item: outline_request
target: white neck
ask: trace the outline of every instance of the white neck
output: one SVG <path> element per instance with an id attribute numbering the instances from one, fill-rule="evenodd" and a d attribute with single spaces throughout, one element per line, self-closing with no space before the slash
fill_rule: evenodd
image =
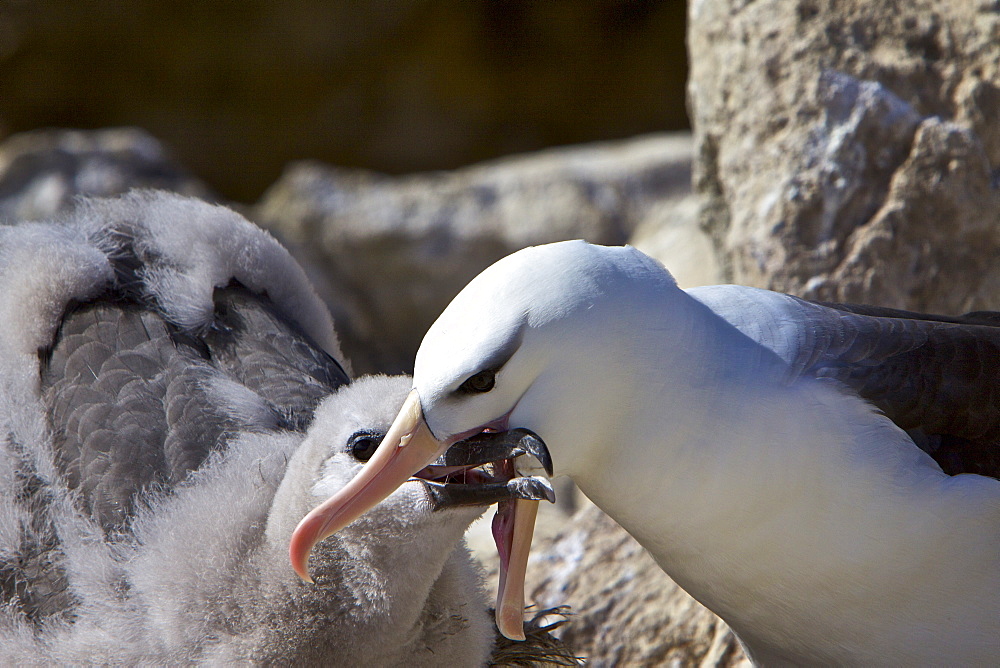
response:
<path id="1" fill-rule="evenodd" d="M 618 395 L 609 410 L 599 404 L 600 391 L 577 396 L 596 403 L 578 408 L 578 414 L 602 416 L 603 425 L 590 424 L 575 433 L 576 444 L 557 441 L 561 449 L 582 447 L 585 457 L 566 468 L 582 490 L 648 549 L 668 575 L 731 624 L 760 660 L 799 661 L 820 656 L 833 662 L 856 661 L 863 648 L 877 646 L 890 653 L 867 660 L 918 658 L 928 637 L 940 642 L 942 614 L 959 613 L 971 598 L 989 609 L 1000 578 L 1000 483 L 980 478 L 962 481 L 946 476 L 886 418 L 876 419 L 870 406 L 830 385 L 804 379 L 787 386 L 779 363 L 700 306 L 673 303 L 671 316 L 679 325 L 665 332 L 657 321 L 631 330 L 658 332 L 657 337 L 636 337 L 617 361 L 624 368 L 602 370 L 616 393 L 627 387 L 663 387 L 663 392 Z M 1000 626 L 995 613 L 991 618 L 970 621 L 953 644 L 985 648 Z M 968 561 L 986 570 L 947 577 L 950 592 L 920 586 L 925 568 L 947 569 Z M 979 503 L 994 503 L 992 540 L 983 541 L 983 527 L 960 519 L 981 517 Z M 994 553 L 970 556 L 985 545 Z M 816 628 L 825 630 L 822 639 L 808 635 Z M 588 433 L 601 441 L 582 444 Z M 881 628 L 871 625 L 872 617 L 885 621 Z M 562 452 L 552 451 L 557 466 Z M 641 382 L 615 382 L 628 377 Z"/>

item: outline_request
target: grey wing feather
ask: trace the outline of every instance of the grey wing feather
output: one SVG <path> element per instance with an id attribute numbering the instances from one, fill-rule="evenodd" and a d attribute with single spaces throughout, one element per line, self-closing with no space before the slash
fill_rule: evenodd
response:
<path id="1" fill-rule="evenodd" d="M 84 511 L 94 515 L 106 530 L 120 529 L 133 511 L 136 493 L 158 483 L 175 481 L 202 461 L 223 429 L 219 418 L 203 414 L 198 433 L 184 444 L 191 454 L 168 463 L 165 443 L 170 430 L 164 408 L 168 386 L 183 382 L 191 391 L 190 402 L 198 401 L 197 387 L 184 381 L 184 367 L 197 363 L 195 356 L 173 344 L 167 325 L 157 314 L 129 305 L 99 302 L 78 308 L 67 315 L 42 373 L 43 397 L 48 408 L 57 466 L 71 488 L 76 490 Z"/>
<path id="2" fill-rule="evenodd" d="M 75 307 L 66 316 L 42 370 L 42 389 L 52 428 L 57 466 L 71 488 L 76 489 L 84 511 L 94 516 L 107 532 L 126 529 L 140 494 L 146 490 L 170 488 L 182 480 L 234 434 L 278 428 L 304 430 L 319 399 L 349 381 L 339 364 L 278 316 L 266 298 L 235 286 L 217 292 L 217 318 L 202 332 L 181 332 L 154 309 L 133 300 L 108 297 Z"/>
<path id="3" fill-rule="evenodd" d="M 879 307 L 811 302 L 787 295 L 737 286 L 716 286 L 687 291 L 748 336 L 775 352 L 787 363 L 791 380 L 803 376 L 836 379 L 876 406 L 902 428 L 950 474 L 969 472 L 1000 478 L 1000 314 L 984 311 L 958 316 L 940 316 Z"/>
<path id="4" fill-rule="evenodd" d="M 268 301 L 238 286 L 233 286 L 216 292 L 216 316 L 212 326 L 202 337 L 214 362 L 236 380 L 260 395 L 267 397 L 280 408 L 293 427 L 300 430 L 305 428 L 317 403 L 333 389 L 349 382 L 348 376 L 338 362 L 327 354 L 304 333 L 281 316 Z"/>
<path id="5" fill-rule="evenodd" d="M 979 312 L 962 316 L 939 316 L 855 305 L 815 304 L 836 314 L 834 327 L 849 339 L 849 345 L 832 346 L 807 369 L 813 375 L 838 379 L 878 407 L 936 459 L 945 471 L 951 473 L 975 473 L 1000 478 L 1000 313 Z"/>

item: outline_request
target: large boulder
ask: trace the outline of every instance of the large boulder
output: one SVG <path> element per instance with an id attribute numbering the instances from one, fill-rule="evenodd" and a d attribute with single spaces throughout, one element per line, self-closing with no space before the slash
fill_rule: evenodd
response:
<path id="1" fill-rule="evenodd" d="M 1000 305 L 1000 194 L 994 174 L 1000 163 L 1000 60 L 997 49 L 1000 9 L 995 2 L 889 1 L 848 0 L 834 4 L 803 0 L 708 0 L 690 3 L 689 46 L 692 62 L 688 95 L 696 131 L 696 188 L 705 198 L 700 218 L 715 242 L 727 279 L 827 300 L 865 302 L 923 310 L 957 312 Z"/>
<path id="2" fill-rule="evenodd" d="M 664 134 L 620 142 L 552 150 L 490 162 L 450 172 L 427 173 L 398 177 L 305 163 L 294 164 L 265 195 L 255 212 L 255 219 L 288 243 L 305 264 L 313 267 L 318 289 L 335 309 L 346 309 L 336 320 L 350 327 L 341 332 L 346 352 L 358 370 L 395 372 L 409 370 L 421 337 L 440 312 L 469 280 L 498 259 L 526 246 L 574 238 L 605 244 L 626 244 L 638 230 L 644 242 L 670 255 L 652 228 L 690 229 L 695 209 L 690 194 L 690 136 Z M 681 242 L 671 245 L 682 257 L 686 253 Z M 331 298 L 349 294 L 348 301 Z"/>

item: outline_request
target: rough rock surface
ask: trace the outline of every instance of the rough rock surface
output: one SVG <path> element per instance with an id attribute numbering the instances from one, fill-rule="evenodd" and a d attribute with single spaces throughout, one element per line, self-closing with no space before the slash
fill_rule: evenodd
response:
<path id="1" fill-rule="evenodd" d="M 647 136 L 628 141 L 548 151 L 486 163 L 455 171 L 392 177 L 366 172 L 331 168 L 312 163 L 294 164 L 280 181 L 268 191 L 256 210 L 256 220 L 290 244 L 303 262 L 318 269 L 314 274 L 321 295 L 352 295 L 353 302 L 337 319 L 355 328 L 341 333 L 346 351 L 358 370 L 407 371 L 423 333 L 458 291 L 490 263 L 525 246 L 572 238 L 607 244 L 624 244 L 651 219 L 679 218 L 694 208 L 674 205 L 690 199 L 690 140 L 687 134 Z"/>
<path id="2" fill-rule="evenodd" d="M 720 619 L 693 599 L 668 578 L 644 549 L 609 517 L 588 501 L 573 517 L 563 523 L 563 529 L 551 536 L 536 537 L 529 560 L 525 592 L 527 601 L 541 610 L 564 604 L 571 607 L 569 621 L 554 633 L 591 666 L 750 666 L 749 662 L 734 635 Z M 487 583 L 495 596 L 498 568 L 497 559 L 487 559 Z"/>
<path id="3" fill-rule="evenodd" d="M 41 130 L 15 135 L 0 143 L 0 223 L 10 223 L 16 220 L 39 220 L 49 218 L 71 206 L 73 198 L 80 195 L 101 196 L 114 196 L 138 187 L 162 189 L 211 200 L 208 189 L 167 156 L 161 144 L 146 132 L 133 128 L 114 128 L 91 131 L 59 130 Z"/>
<path id="4" fill-rule="evenodd" d="M 942 3 L 931 0 L 875 2 L 851 0 L 834 5 L 808 0 L 703 0 L 690 3 L 689 48 L 692 60 L 689 97 L 696 133 L 696 188 L 705 198 L 701 222 L 714 238 L 727 279 L 820 299 L 869 302 L 921 310 L 958 312 L 1000 305 L 1000 274 L 995 265 L 1000 253 L 1000 132 L 997 120 L 1000 109 L 1000 5 L 991 1 Z"/>

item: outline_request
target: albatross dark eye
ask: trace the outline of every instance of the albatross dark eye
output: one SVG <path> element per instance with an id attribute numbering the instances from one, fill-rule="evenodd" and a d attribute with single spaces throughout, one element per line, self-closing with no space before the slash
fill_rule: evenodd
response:
<path id="1" fill-rule="evenodd" d="M 384 436 L 383 434 L 377 432 L 367 431 L 358 431 L 351 435 L 347 442 L 347 451 L 357 460 L 363 462 L 367 462 L 374 454 Z"/>
<path id="2" fill-rule="evenodd" d="M 458 389 L 466 393 L 484 393 L 489 391 L 495 386 L 495 372 L 491 370 L 485 370 L 477 373 L 465 380 Z"/>

